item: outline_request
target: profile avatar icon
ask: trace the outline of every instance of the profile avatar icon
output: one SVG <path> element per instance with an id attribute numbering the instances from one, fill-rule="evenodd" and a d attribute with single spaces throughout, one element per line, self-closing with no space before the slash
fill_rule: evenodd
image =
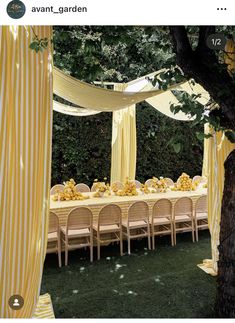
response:
<path id="1" fill-rule="evenodd" d="M 6 9 L 7 13 L 10 17 L 14 19 L 18 19 L 23 17 L 26 11 L 26 8 L 23 2 L 19 0 L 13 0 L 9 2 Z"/>
<path id="2" fill-rule="evenodd" d="M 13 306 L 18 306 L 16 307 L 20 306 L 19 301 L 17 298 L 15 299 L 14 300 Z"/>
<path id="3" fill-rule="evenodd" d="M 22 296 L 18 294 L 14 294 L 16 295 L 13 295 L 9 298 L 8 303 L 9 307 L 13 310 L 20 310 L 24 305 L 24 300 Z"/>

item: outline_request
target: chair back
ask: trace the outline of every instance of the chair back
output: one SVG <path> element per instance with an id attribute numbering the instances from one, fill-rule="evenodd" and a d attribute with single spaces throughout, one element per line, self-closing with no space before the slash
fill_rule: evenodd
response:
<path id="1" fill-rule="evenodd" d="M 137 201 L 130 206 L 128 210 L 128 221 L 134 221 L 145 220 L 149 221 L 149 207 L 147 203 L 143 201 Z"/>
<path id="2" fill-rule="evenodd" d="M 202 176 L 197 175 L 193 177 L 192 182 L 195 183 L 195 182 L 199 182 L 199 185 L 202 181 Z"/>
<path id="3" fill-rule="evenodd" d="M 54 212 L 50 211 L 49 216 L 49 222 L 48 233 L 57 232 L 59 228 L 59 219 L 58 217 Z"/>
<path id="4" fill-rule="evenodd" d="M 165 181 L 168 186 L 174 186 L 174 181 L 170 178 L 165 178 Z"/>
<path id="5" fill-rule="evenodd" d="M 114 204 L 108 204 L 101 209 L 98 216 L 98 226 L 103 225 L 108 225 L 117 224 L 121 225 L 122 212 L 120 207 L 118 205 Z"/>
<path id="6" fill-rule="evenodd" d="M 77 192 L 81 192 L 82 193 L 86 192 L 90 192 L 90 190 L 89 186 L 83 183 L 80 183 L 76 185 L 75 188 Z"/>
<path id="7" fill-rule="evenodd" d="M 146 186 L 150 187 L 152 183 L 152 179 L 149 179 L 145 181 L 145 185 L 148 185 Z"/>
<path id="8" fill-rule="evenodd" d="M 94 184 L 93 184 L 90 191 L 93 192 L 97 191 L 96 190 Z"/>
<path id="9" fill-rule="evenodd" d="M 95 185 L 95 183 L 94 183 L 91 188 L 91 192 L 96 192 Z M 103 183 L 105 182 L 100 182 Z"/>
<path id="10" fill-rule="evenodd" d="M 159 200 L 154 204 L 152 212 L 152 216 L 153 218 L 160 217 L 168 217 L 172 218 L 172 204 L 170 200 L 164 198 Z"/>
<path id="11" fill-rule="evenodd" d="M 91 228 L 92 224 L 93 216 L 92 212 L 89 208 L 85 207 L 78 207 L 76 208 L 71 210 L 68 215 L 67 222 L 66 230 L 68 231 L 69 229 L 72 230 L 78 229 Z"/>
<path id="12" fill-rule="evenodd" d="M 196 213 L 207 213 L 207 196 L 202 196 L 196 201 L 195 212 Z"/>
<path id="13" fill-rule="evenodd" d="M 123 190 L 124 188 L 124 187 L 123 183 L 119 181 L 116 181 L 112 183 L 112 185 L 115 184 L 116 185 L 118 190 Z"/>
<path id="14" fill-rule="evenodd" d="M 191 215 L 193 211 L 193 205 L 192 200 L 188 197 L 183 197 L 179 199 L 178 199 L 176 203 L 175 202 L 174 213 L 175 218 L 178 215 L 183 215 L 187 214 Z"/>
<path id="15" fill-rule="evenodd" d="M 137 190 L 139 188 L 141 188 L 141 183 L 137 180 L 130 180 L 130 182 L 134 182 L 136 186 Z"/>
<path id="16" fill-rule="evenodd" d="M 59 190 L 63 192 L 65 187 L 63 184 L 57 184 L 53 186 L 50 190 L 50 195 L 53 195 L 57 193 L 57 190 Z"/>

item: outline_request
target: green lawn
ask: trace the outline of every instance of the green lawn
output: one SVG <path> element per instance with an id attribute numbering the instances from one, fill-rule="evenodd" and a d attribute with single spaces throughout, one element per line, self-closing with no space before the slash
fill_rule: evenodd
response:
<path id="1" fill-rule="evenodd" d="M 101 248 L 101 260 L 90 264 L 88 251 L 78 250 L 69 253 L 69 266 L 59 269 L 57 263 L 57 256 L 53 254 L 47 255 L 44 270 L 41 294 L 48 292 L 51 295 L 56 318 L 169 318 L 190 318 L 215 317 L 213 308 L 216 294 L 216 278 L 208 275 L 196 266 L 205 258 L 210 258 L 210 237 L 208 231 L 199 232 L 199 243 L 192 243 L 190 233 L 182 234 L 177 236 L 177 247 L 171 247 L 169 237 L 158 238 L 156 249 L 152 251 L 147 251 L 147 243 L 145 239 L 132 242 L 133 254 L 129 257 L 126 253 L 123 257 L 119 257 L 119 247 L 115 245 Z M 126 241 L 123 250 L 127 249 Z"/>

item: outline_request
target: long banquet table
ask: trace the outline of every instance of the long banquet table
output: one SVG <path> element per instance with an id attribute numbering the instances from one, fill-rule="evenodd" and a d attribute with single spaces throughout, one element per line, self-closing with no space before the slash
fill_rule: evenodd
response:
<path id="1" fill-rule="evenodd" d="M 101 197 L 97 198 L 93 197 L 93 193 L 83 193 L 89 195 L 91 198 L 83 200 L 67 201 L 53 201 L 52 196 L 50 202 L 50 210 L 56 213 L 59 217 L 60 225 L 65 225 L 67 217 L 70 211 L 74 208 L 83 206 L 88 207 L 92 210 L 94 222 L 97 220 L 98 214 L 102 207 L 110 203 L 114 203 L 120 206 L 122 210 L 122 214 L 123 218 L 127 217 L 127 214 L 129 206 L 136 201 L 144 201 L 148 203 L 151 215 L 152 208 L 155 202 L 160 199 L 165 198 L 171 200 L 173 206 L 177 200 L 182 197 L 188 197 L 192 199 L 194 207 L 196 202 L 199 197 L 207 195 L 207 188 L 200 188 L 195 191 L 167 191 L 166 193 L 162 193 L 140 194 L 136 196 L 116 196 L 114 195 Z"/>

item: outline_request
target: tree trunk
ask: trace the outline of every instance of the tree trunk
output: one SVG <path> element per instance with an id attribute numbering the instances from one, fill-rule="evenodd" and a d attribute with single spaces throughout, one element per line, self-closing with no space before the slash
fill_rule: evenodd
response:
<path id="1" fill-rule="evenodd" d="M 219 317 L 234 318 L 235 316 L 235 150 L 233 150 L 228 157 L 224 165 L 225 167 L 225 179 L 223 196 L 221 214 L 219 257 L 218 268 L 218 277 L 217 281 L 218 283 L 216 309 Z"/>
<path id="2" fill-rule="evenodd" d="M 199 40 L 197 48 L 193 51 L 190 44 L 185 27 L 181 26 L 170 27 L 177 63 L 181 68 L 187 78 L 193 78 L 207 90 L 212 98 L 220 105 L 220 119 L 221 125 L 228 129 L 235 130 L 235 83 L 226 69 L 222 67 L 217 58 L 214 51 L 207 48 L 206 43 L 207 36 L 215 32 L 215 27 L 200 27 L 199 36 Z M 216 307 L 216 311 L 220 317 L 224 317 L 235 318 L 235 150 L 233 150 L 228 157 L 225 163 L 225 177 L 221 215 L 221 222 L 219 254 L 218 271 L 218 283 Z"/>

